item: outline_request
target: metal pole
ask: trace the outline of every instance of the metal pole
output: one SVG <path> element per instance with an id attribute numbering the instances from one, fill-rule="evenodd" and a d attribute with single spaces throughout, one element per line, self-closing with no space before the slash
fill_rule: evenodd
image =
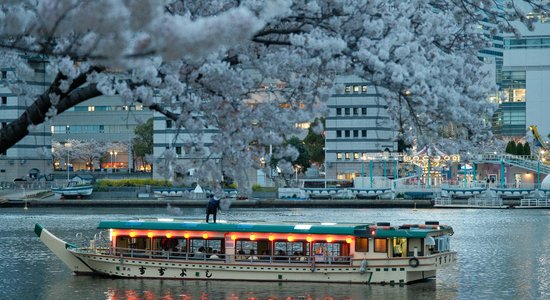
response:
<path id="1" fill-rule="evenodd" d="M 540 159 L 537 163 L 537 189 L 540 189 Z"/>
<path id="2" fill-rule="evenodd" d="M 504 178 L 505 168 L 504 161 L 501 160 L 501 169 L 500 176 L 501 174 L 500 182 L 501 188 L 504 188 L 505 186 L 505 182 Z"/>
<path id="3" fill-rule="evenodd" d="M 431 161 L 429 156 L 428 159 L 428 164 L 427 181 L 427 188 L 430 189 L 430 181 L 431 165 Z"/>
<path id="4" fill-rule="evenodd" d="M 361 173 L 361 177 L 364 177 L 365 176 L 364 171 L 365 171 L 364 168 L 365 170 L 364 161 L 366 160 L 362 159 L 362 164 Z"/>
<path id="5" fill-rule="evenodd" d="M 461 166 L 463 166 L 463 185 L 465 189 L 467 181 L 466 179 L 467 173 L 466 163 L 465 163 Z"/>
<path id="6" fill-rule="evenodd" d="M 324 187 L 326 190 L 327 186 L 327 149 L 328 148 L 324 147 L 324 151 L 325 155 L 324 160 L 324 170 L 325 174 L 324 179 Z M 271 144 L 270 146 L 270 152 L 271 150 Z"/>
<path id="7" fill-rule="evenodd" d="M 369 167 L 370 171 L 369 169 L 370 181 L 370 188 L 374 187 L 373 186 L 373 163 L 372 158 L 369 162 Z"/>
<path id="8" fill-rule="evenodd" d="M 69 183 L 70 178 L 69 180 L 70 175 L 69 172 L 69 167 L 70 163 L 69 160 L 70 150 L 67 150 L 67 180 Z"/>
<path id="9" fill-rule="evenodd" d="M 396 189 L 396 185 L 398 177 L 398 158 L 395 159 L 394 172 L 394 189 Z"/>
<path id="10" fill-rule="evenodd" d="M 476 165 L 473 161 L 472 165 L 473 163 L 473 175 L 472 182 L 475 181 L 477 176 L 476 171 L 477 171 L 476 169 Z"/>

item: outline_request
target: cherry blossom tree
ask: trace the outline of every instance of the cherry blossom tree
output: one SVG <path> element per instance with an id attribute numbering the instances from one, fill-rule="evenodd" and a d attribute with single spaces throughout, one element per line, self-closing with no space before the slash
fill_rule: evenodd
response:
<path id="1" fill-rule="evenodd" d="M 9 0 L 0 5 L 0 64 L 15 66 L 6 81 L 11 91 L 32 103 L 20 117 L 0 130 L 0 153 L 12 146 L 28 133 L 28 128 L 42 123 L 79 103 L 100 95 L 118 95 L 129 104 L 137 102 L 166 116 L 195 137 L 184 146 L 186 156 L 214 158 L 201 161 L 198 173 L 203 180 L 214 181 L 223 173 L 239 181 L 247 179 L 244 170 L 248 167 L 258 167 L 259 158 L 265 156 L 265 145 L 282 145 L 285 139 L 296 133 L 295 123 L 311 121 L 324 110 L 324 104 L 330 95 L 334 77 L 343 74 L 354 74 L 376 85 L 401 138 L 422 143 L 437 139 L 442 127 L 452 122 L 455 129 L 452 139 L 478 142 L 488 139 L 490 124 L 486 121 L 495 108 L 485 100 L 495 88 L 489 72 L 478 58 L 478 51 L 491 43 L 488 32 L 494 34 L 501 30 L 515 32 L 513 22 L 517 20 L 531 27 L 538 16 L 547 16 L 548 5 L 538 1 L 526 1 L 519 7 L 517 1 L 463 0 L 419 0 L 403 1 L 369 0 L 168 1 L 118 0 Z M 54 74 L 50 88 L 40 95 L 25 86 L 25 79 L 35 73 L 25 57 L 44 54 L 49 60 L 48 73 Z M 202 136 L 204 128 L 215 128 L 218 132 L 212 136 L 213 146 L 205 147 Z M 165 169 L 167 173 L 183 170 L 169 161 Z M 279 158 L 297 152 L 280 146 Z"/>

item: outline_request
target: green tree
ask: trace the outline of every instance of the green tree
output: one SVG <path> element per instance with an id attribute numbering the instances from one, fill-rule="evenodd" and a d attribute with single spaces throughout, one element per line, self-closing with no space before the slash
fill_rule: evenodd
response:
<path id="1" fill-rule="evenodd" d="M 523 155 L 531 155 L 531 151 L 529 142 L 526 142 L 523 147 Z"/>
<path id="2" fill-rule="evenodd" d="M 515 154 L 516 150 L 516 145 L 515 141 L 511 140 L 513 141 L 509 141 L 506 147 L 506 148 L 505 152 L 511 154 Z"/>
<path id="3" fill-rule="evenodd" d="M 515 153 L 513 154 L 518 155 L 523 155 L 524 151 L 524 147 L 522 143 L 518 142 L 516 145 Z"/>
<path id="4" fill-rule="evenodd" d="M 134 164 L 133 168 L 135 169 L 135 161 L 139 159 L 143 165 L 145 162 L 145 156 L 153 153 L 153 118 L 149 118 L 146 123 L 136 126 L 135 131 L 135 136 L 132 147 L 134 158 Z"/>
<path id="5" fill-rule="evenodd" d="M 297 137 L 293 136 L 293 137 L 283 143 L 283 146 L 292 145 L 299 152 L 299 156 L 293 161 L 290 157 L 286 157 L 280 158 L 286 160 L 292 163 L 292 165 L 296 165 L 300 166 L 301 170 L 304 171 L 311 166 L 310 158 L 305 146 L 302 140 Z M 274 168 L 278 165 L 279 159 L 272 158 L 270 164 Z"/>
<path id="6" fill-rule="evenodd" d="M 315 133 L 314 128 L 322 124 L 324 129 L 324 119 L 316 119 L 311 125 L 308 130 L 308 134 L 303 141 L 305 148 L 309 156 L 311 163 L 315 163 L 320 166 L 324 163 L 325 157 L 324 146 L 325 148 L 325 139 L 322 133 Z"/>

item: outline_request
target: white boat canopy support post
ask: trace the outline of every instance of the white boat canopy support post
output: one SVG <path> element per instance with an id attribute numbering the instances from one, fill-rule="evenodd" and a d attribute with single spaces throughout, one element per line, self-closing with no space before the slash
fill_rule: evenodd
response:
<path id="1" fill-rule="evenodd" d="M 39 224 L 35 224 L 34 232 L 40 239 L 61 261 L 67 265 L 69 269 L 78 275 L 83 274 L 90 274 L 95 272 L 91 269 L 78 258 L 76 257 L 70 252 L 66 249 L 73 248 L 77 248 L 74 245 L 67 243 L 53 235 L 49 231 L 45 229 Z"/>

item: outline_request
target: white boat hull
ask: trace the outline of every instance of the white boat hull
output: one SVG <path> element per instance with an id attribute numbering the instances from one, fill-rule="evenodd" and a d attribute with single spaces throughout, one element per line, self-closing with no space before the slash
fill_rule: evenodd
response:
<path id="1" fill-rule="evenodd" d="M 92 194 L 93 190 L 93 186 L 75 186 L 73 187 L 53 188 L 51 189 L 54 194 L 61 196 L 89 196 Z"/>
<path id="2" fill-rule="evenodd" d="M 373 283 L 404 284 L 436 277 L 436 269 L 453 263 L 456 259 L 456 252 L 448 252 L 428 257 L 418 257 L 419 264 L 416 268 L 409 265 L 409 258 L 373 259 L 367 261 L 368 267 L 362 271 L 360 260 L 353 261 L 353 265 L 298 263 L 284 264 L 259 261 L 226 263 L 222 261 L 211 262 L 207 260 L 152 259 L 124 257 L 100 254 L 93 254 L 81 252 L 76 249 L 71 249 L 70 252 L 99 274 L 116 277 L 135 278 L 214 280 L 269 281 L 350 283 Z"/>

